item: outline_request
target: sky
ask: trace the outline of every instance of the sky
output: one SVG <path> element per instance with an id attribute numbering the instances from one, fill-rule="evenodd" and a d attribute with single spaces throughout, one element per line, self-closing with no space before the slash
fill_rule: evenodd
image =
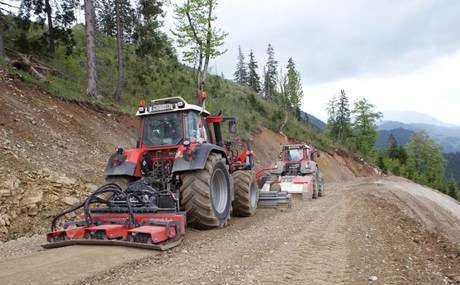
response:
<path id="1" fill-rule="evenodd" d="M 271 43 L 280 66 L 285 67 L 289 58 L 292 57 L 301 76 L 304 95 L 301 108 L 323 120 L 327 119 L 326 105 L 330 99 L 344 89 L 352 102 L 364 96 L 376 106 L 376 110 L 416 111 L 428 114 L 446 123 L 460 125 L 460 28 L 460 0 L 379 0 L 334 0 L 320 1 L 298 0 L 220 0 L 216 13 L 217 17 L 216 26 L 229 33 L 224 46 L 227 52 L 211 62 L 210 67 L 214 73 L 222 74 L 232 80 L 240 45 L 246 56 L 252 48 L 261 72 L 267 57 L 266 53 L 267 45 Z M 171 11 L 165 19 L 166 30 L 173 26 Z"/>

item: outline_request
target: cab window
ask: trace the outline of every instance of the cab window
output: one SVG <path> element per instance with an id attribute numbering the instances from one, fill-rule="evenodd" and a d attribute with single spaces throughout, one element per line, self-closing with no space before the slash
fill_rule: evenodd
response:
<path id="1" fill-rule="evenodd" d="M 168 113 L 158 114 L 146 116 L 143 119 L 143 125 L 142 144 L 148 146 L 171 145 L 176 145 L 182 142 L 182 112 L 174 112 L 172 113 Z"/>
<path id="2" fill-rule="evenodd" d="M 186 139 L 190 140 L 191 142 L 202 141 L 203 137 L 200 128 L 201 117 L 195 112 L 190 111 L 186 115 L 186 120 L 185 118 L 186 124 Z"/>
<path id="3" fill-rule="evenodd" d="M 286 153 L 286 160 L 289 161 L 298 161 L 302 159 L 303 158 L 303 154 L 301 149 L 288 149 Z"/>

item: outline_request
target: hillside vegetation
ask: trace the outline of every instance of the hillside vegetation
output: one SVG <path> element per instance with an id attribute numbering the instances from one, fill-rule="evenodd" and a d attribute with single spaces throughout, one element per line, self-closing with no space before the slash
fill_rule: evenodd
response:
<path id="1" fill-rule="evenodd" d="M 42 32 L 40 26 L 33 26 L 26 35 L 16 25 L 12 19 L 9 26 L 4 35 L 8 56 L 12 59 L 16 57 L 16 52 L 31 54 L 40 62 L 54 70 L 45 74 L 46 80 L 41 80 L 22 70 L 17 70 L 3 60 L 1 64 L 8 67 L 10 71 L 17 72 L 23 79 L 39 86 L 53 95 L 77 101 L 90 103 L 124 113 L 132 114 L 136 111 L 139 100 L 144 99 L 149 100 L 162 97 L 181 96 L 191 102 L 195 103 L 196 89 L 194 71 L 189 67 L 180 63 L 176 57 L 175 52 L 168 39 L 163 40 L 168 46 L 163 54 L 157 58 L 148 56 L 141 58 L 136 56 L 134 47 L 130 45 L 125 46 L 126 72 L 124 94 L 120 101 L 115 100 L 113 96 L 116 86 L 117 63 L 116 58 L 116 42 L 114 38 L 100 33 L 97 34 L 97 65 L 99 97 L 93 98 L 85 95 L 85 87 L 86 73 L 85 66 L 86 58 L 84 40 L 84 28 L 79 24 L 72 29 L 75 40 L 75 45 L 70 55 L 66 55 L 66 48 L 62 45 L 57 45 L 55 55 L 49 58 L 39 49 L 33 49 L 34 43 L 40 40 Z M 284 111 L 274 104 L 268 102 L 246 87 L 238 85 L 219 76 L 210 75 L 206 83 L 206 90 L 209 96 L 205 106 L 211 113 L 222 110 L 224 115 L 237 117 L 239 125 L 239 134 L 244 137 L 248 137 L 260 127 L 265 127 L 277 131 L 282 123 L 285 116 Z M 316 130 L 303 121 L 299 121 L 294 117 L 290 117 L 283 131 L 289 137 L 295 140 L 312 142 L 326 148 L 330 142 Z"/>

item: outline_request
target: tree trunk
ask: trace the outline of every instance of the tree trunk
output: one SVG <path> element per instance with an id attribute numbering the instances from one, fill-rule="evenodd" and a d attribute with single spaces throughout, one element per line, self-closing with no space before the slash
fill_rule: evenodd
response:
<path id="1" fill-rule="evenodd" d="M 86 34 L 87 56 L 87 85 L 86 94 L 89 96 L 98 96 L 97 91 L 97 87 L 96 82 L 97 78 L 96 63 L 95 38 L 95 16 L 94 5 L 93 0 L 85 0 L 84 4 L 85 8 L 85 16 Z"/>
<path id="2" fill-rule="evenodd" d="M 0 58 L 3 58 L 4 56 L 4 46 L 3 37 L 1 33 L 0 36 Z"/>
<path id="3" fill-rule="evenodd" d="M 203 63 L 203 56 L 202 52 L 200 52 L 198 61 L 197 76 L 197 100 L 198 104 L 201 104 L 200 96 L 200 92 L 202 85 L 203 81 L 203 73 L 202 69 Z"/>
<path id="4" fill-rule="evenodd" d="M 45 11 L 47 15 L 48 28 L 49 46 L 49 51 L 51 55 L 54 55 L 55 51 L 55 40 L 54 29 L 52 19 L 52 10 L 50 5 L 49 0 L 45 0 Z"/>
<path id="5" fill-rule="evenodd" d="M 206 80 L 207 76 L 207 71 L 209 63 L 211 50 L 212 29 L 211 23 L 212 19 L 213 1 L 209 1 L 208 13 L 207 26 L 206 47 L 205 45 L 205 60 L 203 68 L 202 76 L 201 81 L 203 82 Z"/>
<path id="6" fill-rule="evenodd" d="M 117 22 L 117 49 L 118 71 L 118 78 L 117 85 L 115 93 L 115 99 L 119 102 L 121 99 L 123 94 L 124 80 L 124 64 L 123 41 L 123 33 L 122 16 L 121 9 L 122 9 L 121 5 L 120 0 L 115 0 L 115 6 Z"/>
<path id="7" fill-rule="evenodd" d="M 279 129 L 279 133 L 282 133 L 282 131 L 286 125 L 288 121 L 288 115 L 289 113 L 286 109 L 285 112 L 285 117 Z"/>

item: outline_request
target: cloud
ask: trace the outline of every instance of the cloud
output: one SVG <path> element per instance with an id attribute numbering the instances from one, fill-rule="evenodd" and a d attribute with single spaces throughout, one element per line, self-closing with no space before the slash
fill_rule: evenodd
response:
<path id="1" fill-rule="evenodd" d="M 217 25 L 229 33 L 225 46 L 227 53 L 212 61 L 210 67 L 213 72 L 232 79 L 235 68 L 239 44 L 246 54 L 253 50 L 261 72 L 266 60 L 267 43 L 272 43 L 280 67 L 284 67 L 289 57 L 293 58 L 302 77 L 305 96 L 302 106 L 304 110 L 326 120 L 326 102 L 341 89 L 345 89 L 351 98 L 366 97 L 380 110 L 412 110 L 427 113 L 443 121 L 460 125 L 460 119 L 456 107 L 460 106 L 458 77 L 460 68 L 460 0 L 382 0 L 378 1 L 364 0 L 335 0 L 321 1 L 299 0 L 282 1 L 276 0 L 220 0 L 217 12 Z"/>
<path id="2" fill-rule="evenodd" d="M 331 97 L 339 93 L 340 89 L 345 89 L 351 102 L 361 97 L 366 97 L 375 105 L 377 110 L 417 111 L 428 114 L 444 122 L 460 125 L 460 118 L 458 114 L 458 106 L 460 106 L 460 86 L 458 82 L 458 74 L 460 74 L 460 51 L 454 54 L 438 58 L 431 63 L 413 72 L 378 78 L 351 78 L 314 85 L 304 85 L 305 97 L 302 105 L 302 109 L 324 120 L 327 118 L 326 109 L 326 104 Z"/>
<path id="3" fill-rule="evenodd" d="M 260 66 L 264 65 L 266 55 L 265 50 L 268 43 L 272 43 L 279 60 L 284 66 L 290 56 L 296 62 L 305 83 L 316 83 L 358 76 L 379 76 L 410 71 L 430 62 L 438 56 L 458 50 L 460 46 L 460 36 L 458 30 L 460 23 L 460 1 L 453 0 L 437 1 L 416 1 L 412 0 L 390 1 L 373 1 L 365 0 L 343 1 L 336 0 L 330 1 L 252 1 L 235 0 L 221 1 L 217 13 L 219 26 L 230 33 L 226 43 L 227 54 L 216 60 L 217 64 L 227 76 L 232 74 L 236 60 L 238 44 L 245 50 L 254 49 Z"/>

